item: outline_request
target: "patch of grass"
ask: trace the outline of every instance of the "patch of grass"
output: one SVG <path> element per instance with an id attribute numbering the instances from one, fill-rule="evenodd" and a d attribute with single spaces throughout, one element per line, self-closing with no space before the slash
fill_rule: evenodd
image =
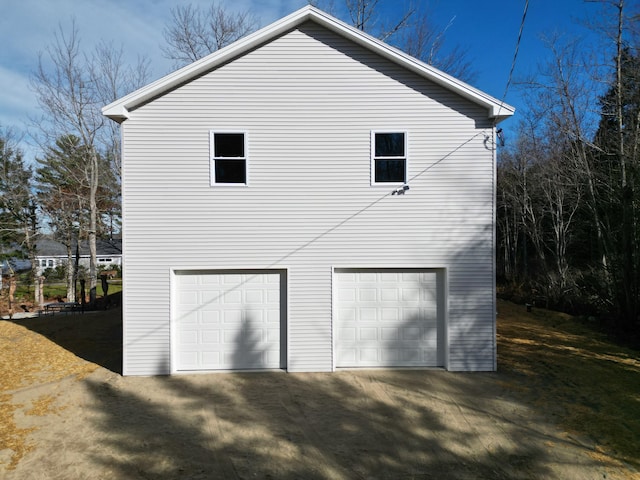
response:
<path id="1" fill-rule="evenodd" d="M 43 395 L 33 401 L 32 408 L 24 412 L 26 415 L 43 416 L 53 413 L 57 413 L 67 408 L 67 406 L 59 407 L 55 407 L 54 404 L 56 401 L 56 397 L 49 395 Z"/>
<path id="2" fill-rule="evenodd" d="M 615 457 L 640 469 L 640 352 L 616 344 L 590 324 L 566 314 L 534 308 L 532 312 L 526 312 L 526 307 L 499 300 L 498 331 L 498 348 L 499 370 L 528 377 L 524 384 L 539 406 L 557 417 L 558 421 L 570 434 L 587 437 Z"/>
<path id="3" fill-rule="evenodd" d="M 45 299 L 54 299 L 58 297 L 66 297 L 66 283 L 45 283 L 44 288 L 44 295 Z M 21 285 L 16 288 L 15 298 L 21 301 L 20 299 L 26 299 L 33 298 L 33 285 Z M 110 295 L 122 291 L 122 283 L 120 279 L 109 280 L 109 285 L 108 294 Z M 97 287 L 98 296 L 102 296 L 103 292 L 99 281 Z M 87 287 L 87 295 L 88 293 L 88 285 Z"/>

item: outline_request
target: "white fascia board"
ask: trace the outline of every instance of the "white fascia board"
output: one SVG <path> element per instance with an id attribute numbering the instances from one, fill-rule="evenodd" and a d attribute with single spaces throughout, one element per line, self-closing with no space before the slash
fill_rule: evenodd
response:
<path id="1" fill-rule="evenodd" d="M 448 89 L 453 91 L 475 103 L 487 107 L 489 118 L 494 118 L 499 121 L 510 116 L 515 112 L 514 108 L 467 84 L 441 71 L 406 54 L 312 6 L 306 6 L 289 15 L 223 48 L 113 102 L 102 109 L 102 114 L 120 123 L 128 118 L 129 111 L 174 88 L 193 79 L 242 54 L 298 26 L 307 20 L 311 20 L 348 39 Z"/>

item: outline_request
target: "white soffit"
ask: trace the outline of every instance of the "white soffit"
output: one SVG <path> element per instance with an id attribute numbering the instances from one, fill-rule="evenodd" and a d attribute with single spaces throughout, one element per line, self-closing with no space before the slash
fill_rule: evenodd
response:
<path id="1" fill-rule="evenodd" d="M 313 21 L 342 36 L 434 82 L 487 109 L 489 117 L 500 121 L 514 114 L 515 108 L 443 72 L 408 55 L 312 6 L 307 6 L 223 48 L 113 102 L 102 109 L 104 115 L 118 122 L 126 120 L 130 111 L 211 70 L 260 45 L 268 42 L 308 21 Z"/>

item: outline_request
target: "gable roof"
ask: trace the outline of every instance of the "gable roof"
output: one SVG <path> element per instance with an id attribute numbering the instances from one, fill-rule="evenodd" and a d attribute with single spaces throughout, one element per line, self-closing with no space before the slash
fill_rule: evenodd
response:
<path id="1" fill-rule="evenodd" d="M 498 122 L 510 116 L 515 112 L 514 108 L 434 67 L 422 62 L 395 48 L 341 21 L 321 10 L 309 5 L 304 7 L 281 19 L 227 46 L 113 102 L 102 109 L 104 115 L 120 123 L 129 118 L 129 112 L 157 97 L 162 95 L 255 48 L 276 38 L 308 21 L 312 21 L 324 27 L 433 82 L 487 109 L 489 118 L 493 118 Z"/>

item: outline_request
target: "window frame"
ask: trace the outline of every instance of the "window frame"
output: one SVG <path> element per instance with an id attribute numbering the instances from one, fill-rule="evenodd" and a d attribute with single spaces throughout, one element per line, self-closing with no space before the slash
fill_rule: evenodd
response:
<path id="1" fill-rule="evenodd" d="M 404 185 L 408 182 L 409 162 L 409 153 L 408 148 L 409 144 L 408 139 L 408 131 L 405 129 L 378 129 L 374 130 L 371 130 L 370 139 L 370 181 L 372 186 Z M 403 134 L 404 138 L 404 156 L 388 156 L 376 157 L 375 152 L 375 142 L 377 134 Z M 387 182 L 381 181 L 376 181 L 375 169 L 376 165 L 376 160 L 404 160 L 404 179 L 401 181 L 391 181 Z"/>
<path id="2" fill-rule="evenodd" d="M 209 141 L 210 153 L 209 157 L 210 175 L 210 186 L 215 187 L 245 187 L 249 185 L 249 165 L 248 142 L 248 134 L 246 130 L 240 129 L 235 129 L 231 130 L 227 129 L 211 129 L 209 132 Z M 242 134 L 243 137 L 244 157 L 215 157 L 215 134 Z M 245 182 L 216 182 L 215 173 L 215 166 L 217 160 L 245 161 Z"/>

